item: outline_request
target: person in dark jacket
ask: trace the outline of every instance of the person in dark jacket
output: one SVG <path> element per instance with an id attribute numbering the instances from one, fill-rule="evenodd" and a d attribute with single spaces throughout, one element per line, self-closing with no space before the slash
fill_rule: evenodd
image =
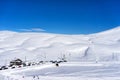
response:
<path id="1" fill-rule="evenodd" d="M 58 67 L 59 67 L 59 64 L 58 63 L 54 64 Z"/>

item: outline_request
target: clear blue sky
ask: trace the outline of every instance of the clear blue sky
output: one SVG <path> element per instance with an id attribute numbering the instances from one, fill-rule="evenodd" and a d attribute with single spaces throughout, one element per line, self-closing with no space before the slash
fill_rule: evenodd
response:
<path id="1" fill-rule="evenodd" d="M 25 29 L 40 28 L 46 30 L 46 32 L 54 33 L 69 34 L 85 34 L 94 33 L 105 30 L 113 28 L 120 25 L 120 0 L 0 0 L 0 30 L 8 30 L 19 31 L 19 29 Z"/>

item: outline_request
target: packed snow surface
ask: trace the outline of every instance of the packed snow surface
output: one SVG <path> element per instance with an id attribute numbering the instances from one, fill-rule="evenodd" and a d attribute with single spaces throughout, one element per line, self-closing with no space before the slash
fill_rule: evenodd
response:
<path id="1" fill-rule="evenodd" d="M 120 76 L 120 63 L 112 62 L 113 63 L 100 62 L 102 63 L 86 62 L 66 62 L 68 63 L 63 63 L 59 64 L 59 67 L 56 67 L 55 64 L 46 64 L 28 67 L 22 68 L 10 69 L 1 71 L 0 74 L 1 80 L 64 80 L 62 79 L 67 80 L 73 80 L 71 79 L 80 80 L 108 80 L 108 79 L 111 80 L 116 80 L 120 79 L 119 74 Z"/>

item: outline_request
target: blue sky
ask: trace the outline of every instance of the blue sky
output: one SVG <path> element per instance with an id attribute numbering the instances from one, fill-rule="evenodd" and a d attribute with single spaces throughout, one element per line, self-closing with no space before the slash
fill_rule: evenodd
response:
<path id="1" fill-rule="evenodd" d="M 116 27 L 120 25 L 120 0 L 0 0 L 0 30 L 4 30 L 23 31 L 45 31 L 50 33 L 69 34 L 87 34 L 94 33 L 109 29 Z"/>

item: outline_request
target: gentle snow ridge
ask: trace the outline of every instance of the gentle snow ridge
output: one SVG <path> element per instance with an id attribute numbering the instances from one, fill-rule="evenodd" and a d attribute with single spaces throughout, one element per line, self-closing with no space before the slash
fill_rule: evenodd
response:
<path id="1" fill-rule="evenodd" d="M 22 59 L 24 61 L 33 62 L 44 61 L 47 63 L 32 66 L 20 67 L 19 68 L 2 70 L 0 72 L 0 80 L 74 80 L 120 80 L 119 73 L 120 75 L 120 27 L 117 27 L 117 28 L 102 32 L 94 34 L 84 35 L 66 35 L 46 33 L 30 32 L 21 32 L 23 33 L 8 31 L 0 31 L 0 66 L 6 65 L 7 64 L 12 60 L 18 58 Z M 49 62 L 51 60 L 61 60 L 62 58 L 66 59 L 68 62 L 59 64 L 59 67 Z"/>
<path id="2" fill-rule="evenodd" d="M 94 60 L 105 61 L 118 60 L 120 56 L 120 27 L 117 27 L 117 28 L 106 31 L 100 33 L 88 35 L 65 35 L 45 33 L 29 32 L 21 32 L 23 33 L 8 31 L 0 31 L 0 59 L 2 62 L 0 63 L 1 65 L 7 63 L 11 60 L 15 58 L 19 58 L 23 59 L 27 58 L 27 60 L 49 60 L 54 59 L 52 60 L 57 60 L 63 55 L 65 55 L 66 58 L 71 61 L 96 61 Z M 113 59 L 113 54 L 115 59 Z"/>

